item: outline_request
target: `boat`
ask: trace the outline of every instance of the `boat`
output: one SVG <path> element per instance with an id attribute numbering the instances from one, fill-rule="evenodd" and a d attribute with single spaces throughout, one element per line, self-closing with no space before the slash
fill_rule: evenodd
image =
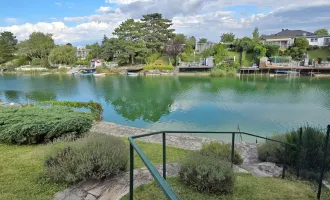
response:
<path id="1" fill-rule="evenodd" d="M 105 73 L 94 73 L 93 76 L 97 77 L 101 77 L 105 76 Z"/>
<path id="2" fill-rule="evenodd" d="M 138 76 L 138 73 L 134 72 L 128 72 L 127 75 L 130 76 Z"/>

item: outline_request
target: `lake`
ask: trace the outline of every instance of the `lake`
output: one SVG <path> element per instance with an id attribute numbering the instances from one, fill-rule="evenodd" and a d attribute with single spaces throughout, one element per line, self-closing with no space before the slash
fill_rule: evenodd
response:
<path id="1" fill-rule="evenodd" d="M 234 78 L 190 77 L 177 76 L 137 77 L 115 76 L 98 77 L 58 75 L 33 76 L 27 75 L 0 75 L 0 100 L 8 102 L 17 102 L 21 103 L 52 100 L 87 101 L 93 100 L 101 103 L 104 108 L 104 120 L 122 125 L 159 130 L 203 130 L 236 131 L 239 124 L 241 131 L 267 136 L 277 133 L 281 133 L 305 124 L 320 126 L 324 129 L 330 122 L 330 79 L 313 79 L 305 77 L 291 79 L 287 78 L 252 77 Z M 211 135 L 207 137 L 217 137 Z"/>

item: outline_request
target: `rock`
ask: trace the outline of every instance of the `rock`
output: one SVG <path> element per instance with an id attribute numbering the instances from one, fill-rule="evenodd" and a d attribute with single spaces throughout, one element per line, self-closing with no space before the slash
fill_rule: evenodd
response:
<path id="1" fill-rule="evenodd" d="M 96 197 L 92 196 L 94 195 L 88 194 L 84 200 L 96 200 Z"/>

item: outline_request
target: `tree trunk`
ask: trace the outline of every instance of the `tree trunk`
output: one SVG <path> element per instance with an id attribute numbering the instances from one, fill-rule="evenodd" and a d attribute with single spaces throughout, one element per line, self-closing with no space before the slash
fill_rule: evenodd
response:
<path id="1" fill-rule="evenodd" d="M 134 65 L 134 54 L 131 54 L 131 64 Z"/>

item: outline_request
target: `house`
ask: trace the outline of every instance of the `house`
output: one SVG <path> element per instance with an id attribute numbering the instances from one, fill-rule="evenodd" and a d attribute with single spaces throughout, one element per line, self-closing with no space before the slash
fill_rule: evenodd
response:
<path id="1" fill-rule="evenodd" d="M 79 60 L 86 60 L 88 55 L 91 50 L 89 49 L 84 48 L 86 47 L 78 47 L 77 49 L 76 56 L 78 59 Z"/>
<path id="2" fill-rule="evenodd" d="M 326 36 L 313 35 L 311 36 L 306 36 L 306 38 L 311 46 L 317 46 L 321 47 L 326 46 L 330 46 L 330 35 Z"/>
<path id="3" fill-rule="evenodd" d="M 216 43 L 208 42 L 206 43 L 196 43 L 195 47 L 195 51 L 198 52 L 203 52 L 205 50 L 213 48 L 213 47 L 215 44 Z"/>
<path id="4" fill-rule="evenodd" d="M 261 41 L 265 44 L 275 44 L 280 46 L 280 48 L 285 49 L 293 45 L 294 43 L 295 38 L 300 37 L 305 37 L 314 36 L 315 34 L 313 33 L 301 30 L 294 30 L 282 29 L 282 31 L 278 33 L 270 35 L 264 35 L 260 37 Z"/>
<path id="5" fill-rule="evenodd" d="M 91 67 L 93 67 L 94 68 L 103 66 L 104 60 L 104 59 L 95 58 L 91 60 Z"/>

